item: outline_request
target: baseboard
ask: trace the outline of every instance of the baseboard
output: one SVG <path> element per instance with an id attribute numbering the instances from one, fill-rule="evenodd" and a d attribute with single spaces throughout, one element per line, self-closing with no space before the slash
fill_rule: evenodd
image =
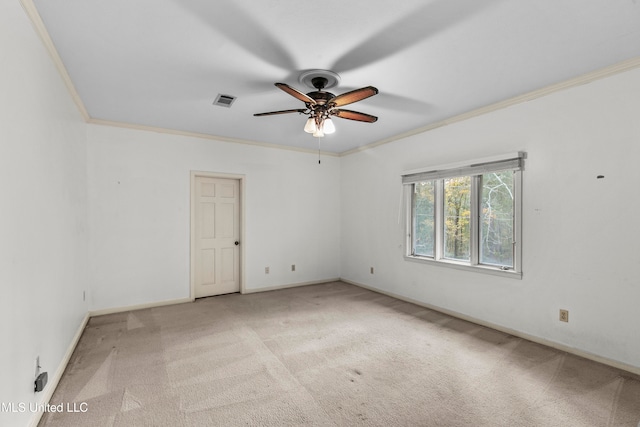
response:
<path id="1" fill-rule="evenodd" d="M 466 315 L 426 303 L 397 294 L 345 279 L 339 279 L 343 282 L 376 292 L 382 294 L 427 308 L 450 316 L 486 327 L 543 345 L 600 363 L 638 375 L 640 375 L 640 368 L 629 364 L 601 356 L 543 338 L 535 336 L 519 331 L 488 322 Z"/>
<path id="2" fill-rule="evenodd" d="M 39 402 L 40 406 L 49 403 L 53 395 L 75 349 L 90 318 L 96 316 L 142 309 L 183 303 L 192 302 L 191 298 L 181 298 L 183 299 L 168 300 L 150 303 L 129 306 L 104 309 L 87 312 L 84 317 L 65 354 L 54 375 L 50 379 L 43 393 L 41 401 Z M 33 414 L 30 424 L 31 427 L 36 427 L 42 418 L 43 412 L 40 411 Z"/>
<path id="3" fill-rule="evenodd" d="M 290 284 L 267 287 L 260 288 L 246 289 L 241 293 L 245 294 L 249 294 L 254 293 L 271 291 L 284 289 L 312 285 L 334 282 L 342 280 L 338 278 L 333 278 L 331 279 L 327 279 L 318 281 L 314 281 L 302 282 Z"/>
<path id="4" fill-rule="evenodd" d="M 193 302 L 194 300 L 190 298 L 179 298 L 181 299 L 166 300 L 141 304 L 121 307 L 115 307 L 90 311 L 88 315 L 92 317 L 144 309 L 184 303 Z M 340 278 L 333 278 L 324 280 L 304 282 L 289 284 L 275 286 L 263 288 L 245 289 L 241 294 L 247 294 L 270 291 L 295 287 L 340 281 Z"/>
<path id="5" fill-rule="evenodd" d="M 420 306 L 457 318 L 515 336 L 524 339 L 619 369 L 635 374 L 640 376 L 640 368 L 621 362 L 587 352 L 552 341 L 478 319 L 453 311 L 439 307 L 398 294 L 342 278 L 305 282 L 262 288 L 244 290 L 246 294 L 271 291 L 282 289 L 340 281 Z M 150 303 L 91 311 L 85 315 L 56 371 L 47 386 L 40 403 L 45 404 L 49 402 L 58 385 L 90 317 L 155 307 L 192 302 L 191 298 L 181 298 Z M 44 412 L 39 411 L 34 414 L 29 425 L 33 427 L 37 427 Z"/>
<path id="6" fill-rule="evenodd" d="M 159 301 L 147 303 L 128 306 L 120 307 L 115 307 L 103 309 L 93 310 L 89 312 L 89 316 L 92 317 L 104 315 L 124 312 L 144 309 L 177 304 L 185 303 L 194 301 L 190 298 L 179 298 L 181 299 L 176 299 Z"/>
<path id="7" fill-rule="evenodd" d="M 43 392 L 43 395 L 38 407 L 42 407 L 49 403 L 51 398 L 57 387 L 75 349 L 90 318 L 89 313 L 86 313 L 69 346 L 64 356 L 54 374 L 50 379 Z M 43 414 L 42 410 L 34 413 L 34 414 L 29 425 L 32 427 L 36 427 L 40 421 Z"/>

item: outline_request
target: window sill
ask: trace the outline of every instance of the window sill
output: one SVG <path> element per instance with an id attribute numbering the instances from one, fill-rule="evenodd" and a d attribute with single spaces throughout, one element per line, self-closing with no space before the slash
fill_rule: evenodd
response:
<path id="1" fill-rule="evenodd" d="M 522 280 L 522 272 L 511 270 L 501 270 L 500 268 L 486 265 L 470 265 L 450 260 L 443 259 L 441 260 L 436 260 L 431 258 L 418 256 L 405 255 L 405 260 L 413 262 L 429 264 L 461 270 L 474 272 Z"/>

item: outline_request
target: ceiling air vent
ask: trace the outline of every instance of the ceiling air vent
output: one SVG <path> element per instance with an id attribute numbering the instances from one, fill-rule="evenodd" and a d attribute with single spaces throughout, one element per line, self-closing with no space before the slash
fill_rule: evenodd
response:
<path id="1" fill-rule="evenodd" d="M 236 97 L 228 95 L 220 94 L 218 94 L 213 104 L 214 105 L 222 106 L 227 108 L 231 106 L 236 99 Z"/>

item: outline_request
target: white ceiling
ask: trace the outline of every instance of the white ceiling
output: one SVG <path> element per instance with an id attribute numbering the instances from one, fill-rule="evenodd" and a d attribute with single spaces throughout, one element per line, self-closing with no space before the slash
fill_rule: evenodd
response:
<path id="1" fill-rule="evenodd" d="M 91 118 L 300 148 L 317 149 L 319 141 L 302 131 L 306 117 L 296 114 L 253 118 L 254 113 L 304 107 L 303 103 L 275 87 L 274 82 L 284 82 L 304 92 L 311 91 L 297 82 L 301 71 L 312 69 L 329 69 L 341 75 L 340 85 L 329 90 L 335 94 L 370 85 L 379 88 L 380 94 L 345 107 L 380 117 L 374 124 L 335 119 L 336 133 L 321 139 L 322 150 L 340 153 L 418 129 L 462 113 L 575 77 L 640 55 L 640 4 L 635 0 L 327 0 L 320 2 L 293 0 L 33 0 L 86 109 Z M 211 105 L 218 93 L 238 97 L 230 109 Z"/>

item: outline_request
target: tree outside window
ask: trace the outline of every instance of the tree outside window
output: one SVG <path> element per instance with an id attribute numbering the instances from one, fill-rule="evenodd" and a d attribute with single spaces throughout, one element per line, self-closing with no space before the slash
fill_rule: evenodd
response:
<path id="1" fill-rule="evenodd" d="M 414 230 L 413 237 L 413 253 L 417 255 L 433 257 L 434 253 L 435 227 L 435 181 L 417 183 L 414 188 L 413 205 Z"/>
<path id="2" fill-rule="evenodd" d="M 512 267 L 513 263 L 514 223 L 514 171 L 505 171 L 482 175 L 481 181 L 482 185 L 480 232 L 480 263 Z"/>
<path id="3" fill-rule="evenodd" d="M 407 257 L 428 261 L 434 261 L 457 268 L 472 267 L 497 274 L 512 274 L 516 277 L 521 277 L 521 242 L 517 242 L 521 234 L 521 178 L 525 153 L 519 153 L 512 158 L 446 169 L 436 169 L 429 171 L 403 174 L 403 182 L 411 191 L 406 193 L 410 198 L 410 215 L 408 224 Z"/>
<path id="4" fill-rule="evenodd" d="M 444 236 L 445 240 L 444 249 L 444 257 L 457 260 L 470 260 L 470 244 L 471 192 L 471 176 L 464 177 L 456 177 L 444 180 Z"/>

